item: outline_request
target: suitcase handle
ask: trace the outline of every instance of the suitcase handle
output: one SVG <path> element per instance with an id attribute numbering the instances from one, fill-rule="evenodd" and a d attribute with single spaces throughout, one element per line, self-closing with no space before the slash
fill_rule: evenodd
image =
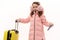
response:
<path id="1" fill-rule="evenodd" d="M 15 20 L 15 29 L 18 30 L 18 28 L 19 22 L 16 22 Z"/>

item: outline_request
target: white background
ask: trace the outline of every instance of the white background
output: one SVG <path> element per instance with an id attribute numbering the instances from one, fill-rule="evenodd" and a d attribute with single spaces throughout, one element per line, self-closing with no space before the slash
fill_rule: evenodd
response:
<path id="1" fill-rule="evenodd" d="M 0 40 L 3 40 L 4 32 L 5 31 L 11 29 L 13 29 L 15 26 L 15 19 L 22 18 L 27 18 L 28 14 L 29 16 L 30 11 L 30 7 L 32 3 L 32 2 L 37 1 L 35 0 L 0 0 Z M 44 13 L 46 17 L 46 19 L 54 24 L 54 25 L 48 32 L 47 29 L 49 27 L 44 27 L 45 34 L 46 38 L 46 40 L 60 40 L 60 17 L 59 19 L 60 15 L 60 0 L 37 0 L 38 1 L 40 2 L 44 9 Z M 23 24 L 24 23 L 20 23 L 19 26 L 19 33 L 20 31 L 19 36 L 19 40 L 28 40 L 28 37 L 30 25 L 29 23 Z"/>

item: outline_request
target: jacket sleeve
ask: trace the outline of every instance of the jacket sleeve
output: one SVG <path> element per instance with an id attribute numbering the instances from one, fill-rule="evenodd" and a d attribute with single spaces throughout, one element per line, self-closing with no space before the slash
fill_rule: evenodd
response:
<path id="1" fill-rule="evenodd" d="M 21 18 L 18 20 L 22 23 L 28 23 L 30 21 L 30 17 L 29 15 L 25 20 L 25 18 Z"/>
<path id="2" fill-rule="evenodd" d="M 50 26 L 50 22 L 47 21 L 45 16 L 43 14 L 41 17 L 42 24 L 46 26 Z"/>

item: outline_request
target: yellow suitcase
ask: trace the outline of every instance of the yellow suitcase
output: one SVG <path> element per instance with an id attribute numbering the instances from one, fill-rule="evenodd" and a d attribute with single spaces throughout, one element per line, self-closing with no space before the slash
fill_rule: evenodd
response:
<path id="1" fill-rule="evenodd" d="M 5 31 L 4 34 L 4 40 L 18 40 L 18 36 L 19 34 L 17 30 L 7 30 L 9 31 Z"/>
<path id="2" fill-rule="evenodd" d="M 15 29 L 5 31 L 4 34 L 4 39 L 2 40 L 18 40 L 19 35 L 19 31 L 17 29 L 16 31 L 16 27 Z"/>

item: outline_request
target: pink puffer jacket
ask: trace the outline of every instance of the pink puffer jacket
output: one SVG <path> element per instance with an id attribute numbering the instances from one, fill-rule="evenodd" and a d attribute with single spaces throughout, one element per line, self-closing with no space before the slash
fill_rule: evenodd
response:
<path id="1" fill-rule="evenodd" d="M 48 23 L 45 17 L 44 14 L 39 17 L 37 14 L 36 15 L 34 14 L 33 17 L 30 16 L 28 18 L 25 19 L 22 19 L 21 18 L 19 19 L 21 23 L 27 23 L 30 22 L 30 32 L 29 32 L 29 40 L 45 40 L 44 30 L 43 29 L 45 28 L 43 27 L 44 24 L 45 26 L 50 26 L 50 23 L 49 22 Z M 42 10 L 43 11 L 42 7 L 41 6 L 39 10 Z M 34 20 L 34 17 L 35 17 L 35 20 Z M 34 21 L 36 21 L 34 22 Z M 35 15 L 35 16 L 34 15 Z"/>

